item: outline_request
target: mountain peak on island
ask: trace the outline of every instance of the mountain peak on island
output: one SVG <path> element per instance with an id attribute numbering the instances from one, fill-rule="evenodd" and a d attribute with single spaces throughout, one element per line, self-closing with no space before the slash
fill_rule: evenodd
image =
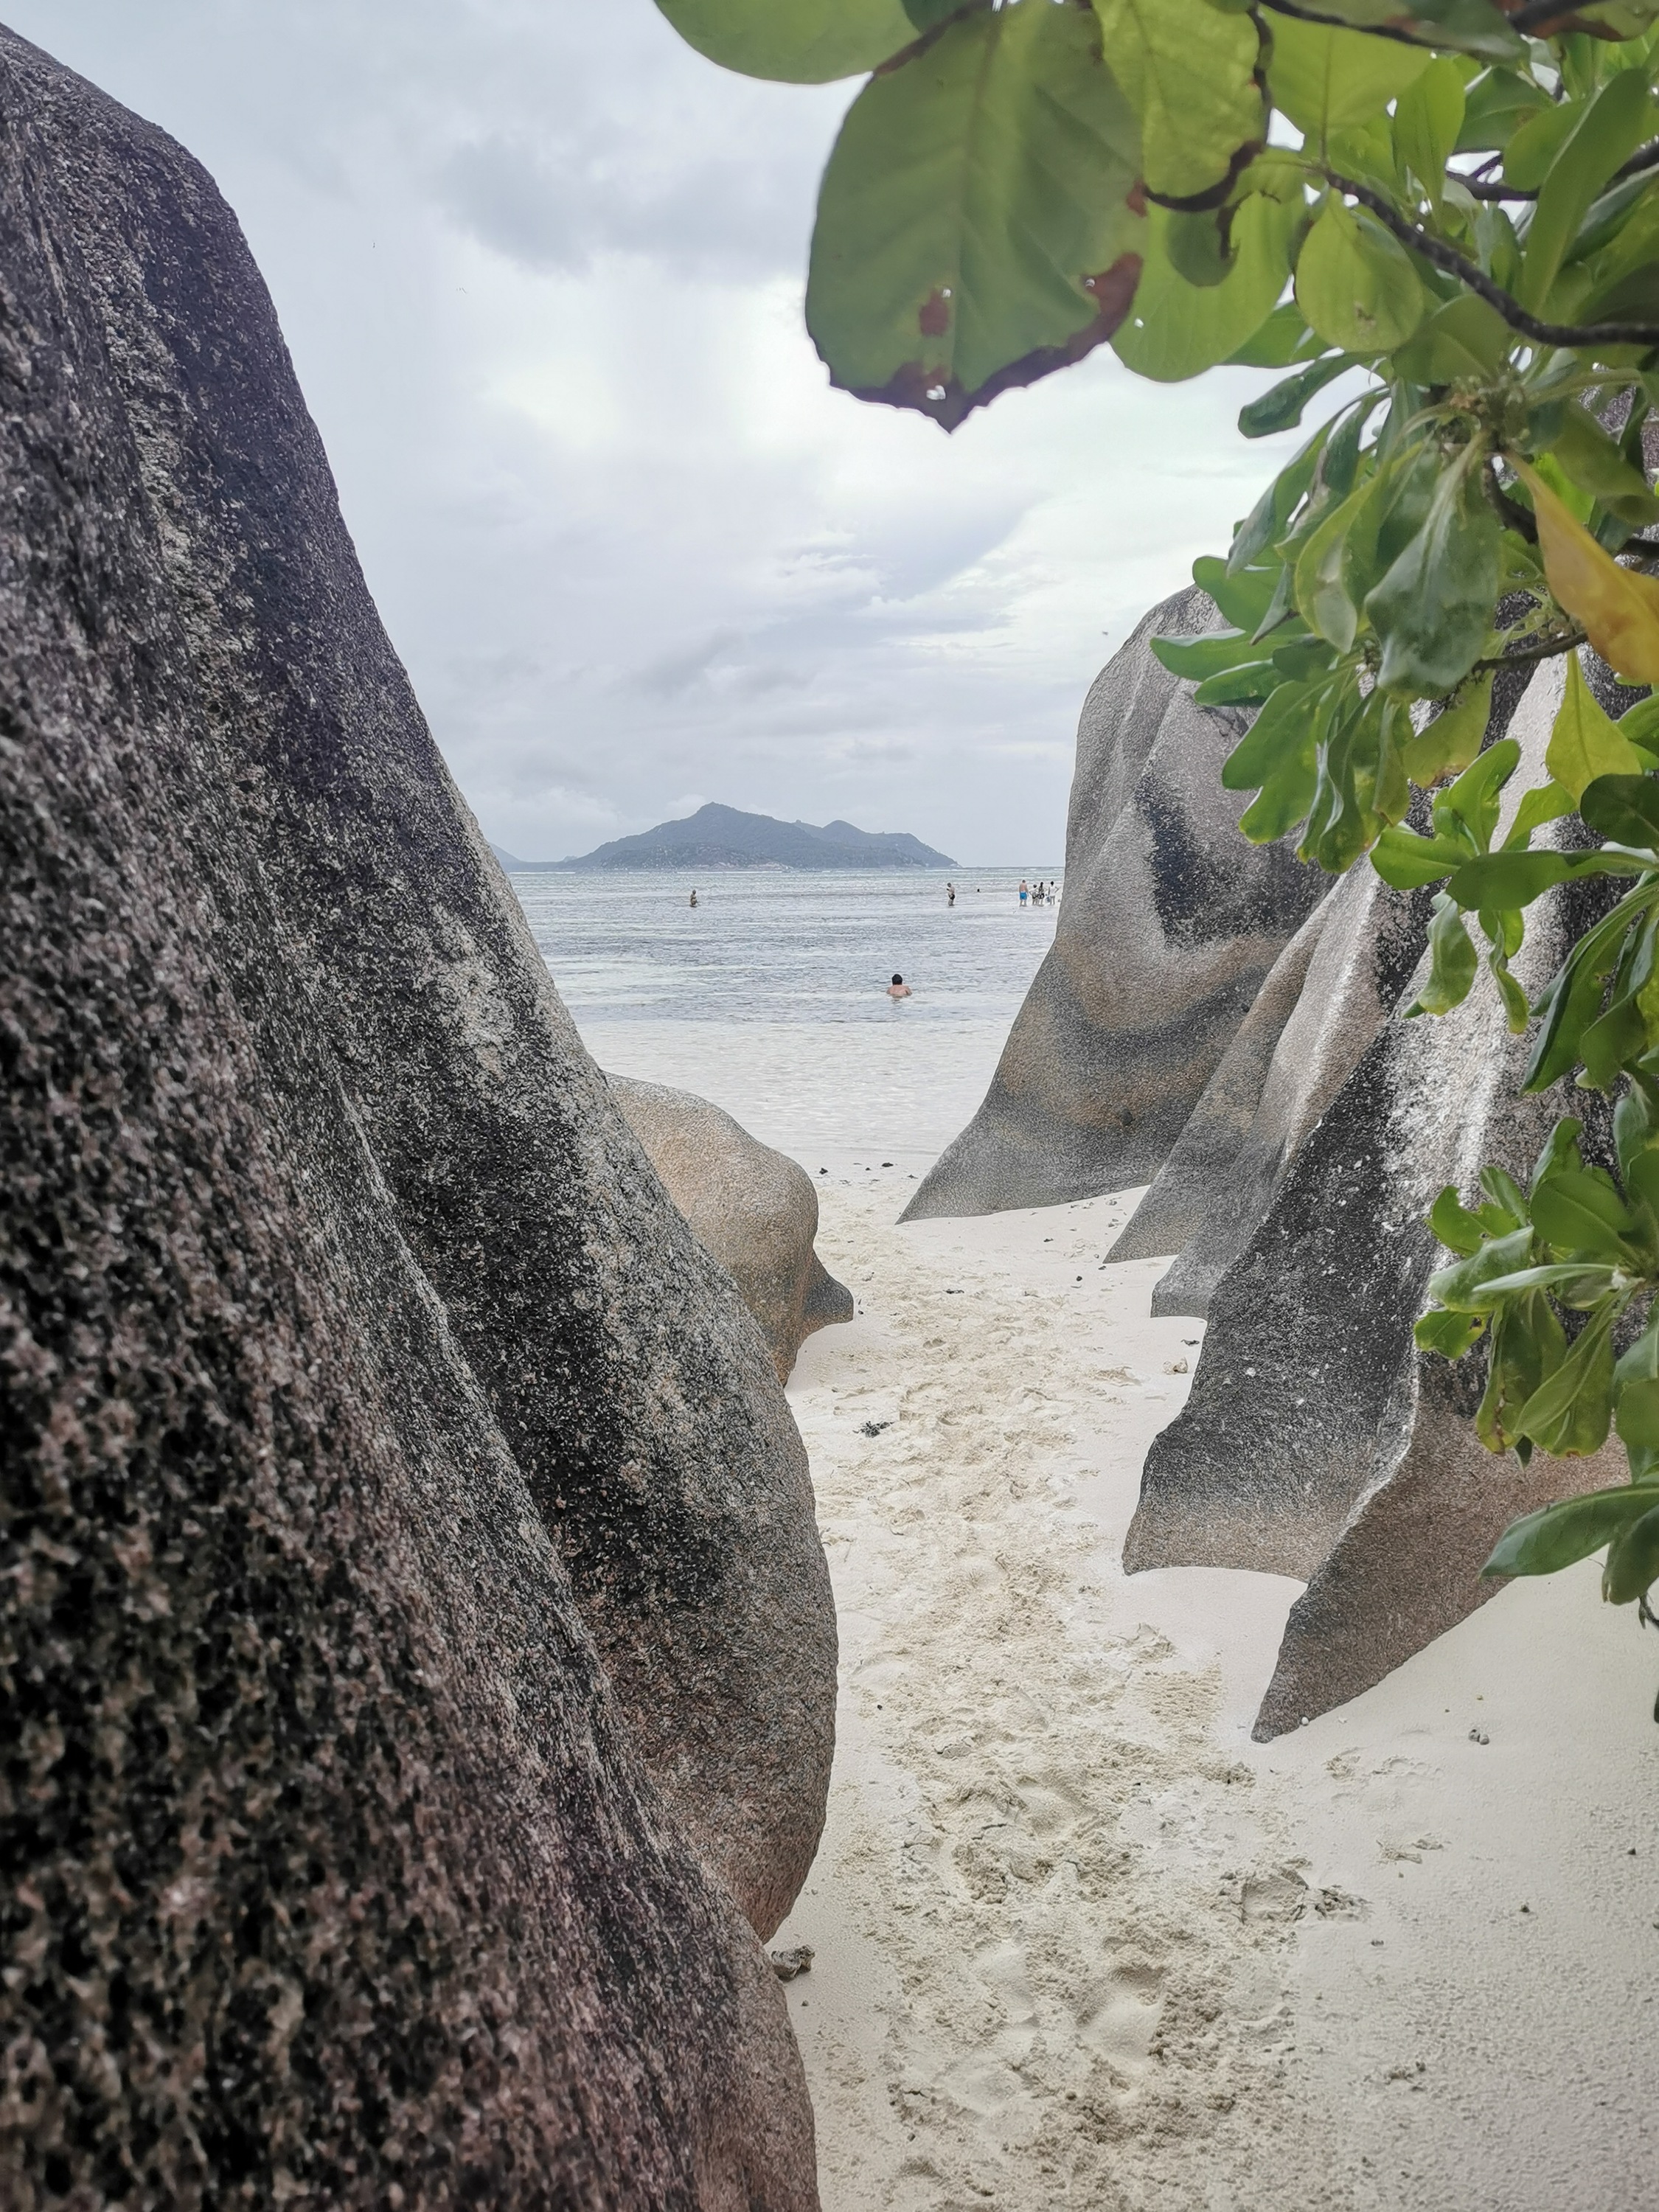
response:
<path id="1" fill-rule="evenodd" d="M 495 848 L 505 866 L 543 869 L 788 868 L 799 869 L 955 867 L 959 864 L 908 833 L 870 833 L 841 819 L 822 826 L 799 822 L 790 823 L 709 802 L 689 817 L 664 823 L 647 831 L 605 843 L 590 853 L 556 862 L 525 863 Z"/>

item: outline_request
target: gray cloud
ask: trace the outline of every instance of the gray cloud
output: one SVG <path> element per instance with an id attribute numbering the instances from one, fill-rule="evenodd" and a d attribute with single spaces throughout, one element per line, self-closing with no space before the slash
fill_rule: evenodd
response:
<path id="1" fill-rule="evenodd" d="M 210 167 L 240 214 L 271 287 L 371 584 L 451 764 L 490 836 L 524 855 L 559 854 L 652 823 L 694 793 L 786 816 L 912 830 L 969 860 L 1048 861 L 1059 856 L 1077 705 L 1108 645 L 1249 507 L 1273 458 L 1237 443 L 1230 420 L 1251 380 L 1170 392 L 1130 380 L 1109 356 L 1004 401 L 947 442 L 929 425 L 833 394 L 801 329 L 800 290 L 817 172 L 850 91 L 749 84 L 684 49 L 647 0 L 586 7 L 518 0 L 11 0 L 11 23 L 179 136 Z"/>

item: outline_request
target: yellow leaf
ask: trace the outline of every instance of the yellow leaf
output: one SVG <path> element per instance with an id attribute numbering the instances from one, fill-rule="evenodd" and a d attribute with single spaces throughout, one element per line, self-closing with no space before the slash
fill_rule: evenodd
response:
<path id="1" fill-rule="evenodd" d="M 1576 805 L 1588 785 L 1601 775 L 1631 775 L 1642 774 L 1642 762 L 1631 744 L 1601 708 L 1583 679 L 1577 653 L 1568 654 L 1565 690 L 1546 751 L 1546 766 L 1549 775 L 1566 790 Z"/>
<path id="2" fill-rule="evenodd" d="M 1556 601 L 1582 625 L 1591 644 L 1620 678 L 1631 684 L 1659 684 L 1659 582 L 1620 565 L 1583 528 L 1535 469 L 1519 462 L 1516 469 L 1532 493 L 1546 576 Z"/>

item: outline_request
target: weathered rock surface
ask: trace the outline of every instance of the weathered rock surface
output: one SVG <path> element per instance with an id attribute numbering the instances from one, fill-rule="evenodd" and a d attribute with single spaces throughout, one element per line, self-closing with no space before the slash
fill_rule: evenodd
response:
<path id="1" fill-rule="evenodd" d="M 1517 1096 L 1528 1042 L 1510 1036 L 1495 989 L 1483 972 L 1467 1005 L 1446 1019 L 1389 1018 L 1296 1152 L 1259 1226 L 1212 1293 L 1208 1332 L 1187 1408 L 1153 1443 L 1124 1555 L 1128 1570 L 1198 1563 L 1257 1568 L 1305 1579 L 1257 1725 L 1265 1737 L 1359 1692 L 1493 1592 L 1478 1580 L 1479 1564 L 1512 1514 L 1576 1486 L 1580 1470 L 1538 1456 L 1528 1471 L 1481 1451 L 1464 1419 L 1480 1396 L 1479 1352 L 1453 1369 L 1414 1350 L 1411 1332 L 1439 1250 L 1422 1217 L 1447 1182 L 1473 1196 L 1480 1167 L 1494 1159 L 1523 1179 L 1557 1115 L 1586 1109 L 1585 1095 L 1564 1085 L 1540 1098 Z M 1568 886 L 1533 907 L 1516 972 L 1534 993 L 1553 972 L 1603 887 Z M 1533 678 L 1510 729 L 1524 750 L 1512 792 L 1541 779 L 1543 752 L 1561 690 L 1560 668 L 1546 666 Z"/>
<path id="2" fill-rule="evenodd" d="M 211 182 L 173 144 L 8 33 L 0 40 L 0 1434 L 4 1589 L 0 2161 L 7 2206 L 204 2205 L 803 2208 L 815 2204 L 810 2110 L 776 1981 L 733 1900 L 769 1931 L 805 1873 L 822 1816 L 834 1697 L 834 1626 L 803 1458 L 766 1352 L 733 1291 L 665 1199 L 562 1011 L 506 890 L 449 783 L 364 588 L 263 286 Z"/>
<path id="3" fill-rule="evenodd" d="M 826 1272 L 813 1247 L 818 1223 L 818 1200 L 811 1179 L 795 1162 L 756 1139 L 724 1110 L 692 1094 L 611 1073 L 608 1079 L 611 1095 L 643 1146 L 666 1190 L 699 1240 L 731 1276 L 766 1340 L 781 1381 L 787 1381 L 805 1338 L 820 1328 L 854 1318 L 854 1295 Z"/>
<path id="4" fill-rule="evenodd" d="M 965 1215 L 1073 1200 L 1150 1179 L 1171 1149 L 1281 951 L 1327 889 L 1325 880 L 1280 847 L 1253 848 L 1236 830 L 1247 795 L 1224 791 L 1218 773 L 1243 726 L 1235 710 L 1194 708 L 1190 690 L 1157 663 L 1146 641 L 1154 634 L 1215 628 L 1220 620 L 1206 593 L 1190 588 L 1153 609 L 1097 678 L 1083 708 L 1067 827 L 1065 885 L 1055 937 L 1017 1018 L 984 1104 L 919 1187 L 904 1218 Z"/>
<path id="5" fill-rule="evenodd" d="M 1432 904 L 1429 892 L 1402 896 L 1363 865 L 1336 883 L 1281 954 L 1169 1157 L 1109 1255 L 1114 1261 L 1176 1254 L 1152 1294 L 1153 1312 L 1206 1317 L 1216 1284 L 1260 1225 L 1293 1157 L 1401 1000 L 1423 951 Z M 1487 742 L 1504 733 L 1525 689 L 1527 672 L 1504 672 L 1495 690 Z"/>

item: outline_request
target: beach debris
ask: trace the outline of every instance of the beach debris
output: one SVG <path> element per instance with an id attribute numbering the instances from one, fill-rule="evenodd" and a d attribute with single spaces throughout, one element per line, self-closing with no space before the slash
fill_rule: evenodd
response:
<path id="1" fill-rule="evenodd" d="M 867 1437 L 875 1437 L 893 1425 L 890 1420 L 868 1420 L 861 1425 L 861 1432 Z"/>
<path id="2" fill-rule="evenodd" d="M 777 1978 L 787 1982 L 811 1971 L 815 1954 L 812 1946 L 804 1944 L 775 1949 L 769 1953 L 769 1960 Z"/>
<path id="3" fill-rule="evenodd" d="M 1188 1362 L 1183 1358 L 1172 1361 L 1164 1363 L 1163 1372 L 1170 1375 L 1180 1375 L 1188 1373 Z"/>
<path id="4" fill-rule="evenodd" d="M 1482 1745 L 1489 1744 L 1489 1735 L 1477 1728 L 1472 1728 L 1469 1731 L 1469 1741 Z"/>

